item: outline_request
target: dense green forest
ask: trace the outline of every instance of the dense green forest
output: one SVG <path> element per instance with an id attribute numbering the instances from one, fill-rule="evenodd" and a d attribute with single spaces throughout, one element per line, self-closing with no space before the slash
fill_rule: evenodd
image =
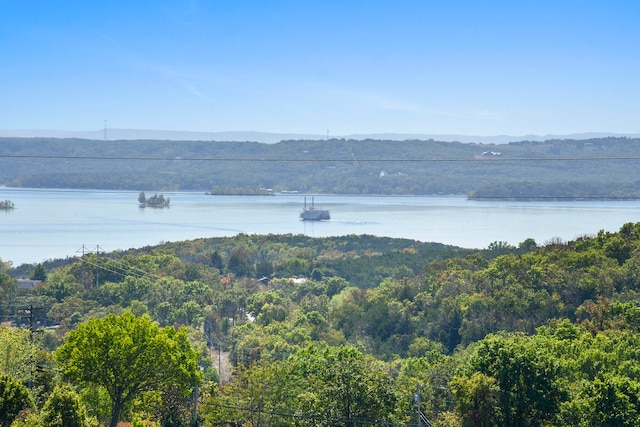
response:
<path id="1" fill-rule="evenodd" d="M 417 426 L 456 426 L 639 426 L 640 422 L 640 224 L 628 223 L 617 232 L 602 232 L 568 242 L 554 241 L 541 246 L 529 239 L 514 247 L 499 241 L 480 252 L 443 245 L 369 236 L 348 236 L 317 239 L 298 235 L 252 235 L 187 241 L 13 268 L 9 263 L 0 263 L 1 314 L 6 323 L 0 329 L 0 426 L 113 425 L 122 419 L 141 425 L 188 426 L 195 416 L 202 426 Z M 34 290 L 18 289 L 17 276 L 30 276 L 41 280 Z M 65 414 L 66 424 L 55 424 L 56 414 Z"/>
<path id="2" fill-rule="evenodd" d="M 275 145 L 254 142 L 174 141 L 107 141 L 42 138 L 0 138 L 0 183 L 9 186 L 41 188 L 78 188 L 147 191 L 194 190 L 219 194 L 254 194 L 262 189 L 341 194 L 465 194 L 478 198 L 536 198 L 541 197 L 564 198 L 596 197 L 611 198 L 637 198 L 640 194 L 640 178 L 637 173 L 640 156 L 640 139 L 608 138 L 585 140 L 550 140 L 542 142 L 524 141 L 498 145 L 489 144 L 410 140 L 406 141 L 358 140 L 283 141 Z"/>

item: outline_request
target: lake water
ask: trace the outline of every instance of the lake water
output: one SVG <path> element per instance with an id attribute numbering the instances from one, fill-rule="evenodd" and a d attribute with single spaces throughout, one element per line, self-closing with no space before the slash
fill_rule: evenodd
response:
<path id="1" fill-rule="evenodd" d="M 560 202 L 538 201 L 471 201 L 462 196 L 400 196 L 396 197 L 329 195 L 315 196 L 316 207 L 330 209 L 332 220 L 325 222 L 301 222 L 298 217 L 304 201 L 304 195 L 248 196 L 211 196 L 200 193 L 161 193 L 171 199 L 170 209 L 139 208 L 136 192 L 15 189 L 0 188 L 0 200 L 10 199 L 17 208 L 11 211 L 0 211 L 0 259 L 13 262 L 14 266 L 24 263 L 37 263 L 49 259 L 80 255 L 83 249 L 93 251 L 98 247 L 103 251 L 134 248 L 166 242 L 206 237 L 234 236 L 240 233 L 253 234 L 302 234 L 317 237 L 363 234 L 414 239 L 425 242 L 437 242 L 469 248 L 486 248 L 491 242 L 502 241 L 515 245 L 530 237 L 542 244 L 553 239 L 572 240 L 579 236 L 596 234 L 599 230 L 616 231 L 625 223 L 640 221 L 640 201 L 568 201 Z"/>

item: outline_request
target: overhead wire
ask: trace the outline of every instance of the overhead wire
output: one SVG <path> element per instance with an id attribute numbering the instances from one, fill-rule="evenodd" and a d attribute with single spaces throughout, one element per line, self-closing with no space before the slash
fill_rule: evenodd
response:
<path id="1" fill-rule="evenodd" d="M 146 278 L 159 280 L 161 277 L 129 265 L 121 261 L 103 256 L 96 257 L 97 262 L 93 262 L 84 257 L 80 258 L 82 262 L 92 266 L 109 272 L 124 278 L 126 277 L 133 276 L 136 278 Z M 117 264 L 114 266 L 107 266 L 107 262 Z M 99 262 L 103 260 L 107 260 L 103 263 Z"/>
<path id="2" fill-rule="evenodd" d="M 15 159 L 39 159 L 82 160 L 129 161 L 169 161 L 186 162 L 190 161 L 197 162 L 237 162 L 294 163 L 298 162 L 307 163 L 356 162 L 375 163 L 480 163 L 537 162 L 556 162 L 560 161 L 571 162 L 606 161 L 640 161 L 640 157 L 636 156 L 574 157 L 502 157 L 495 156 L 489 157 L 457 158 L 356 158 L 351 157 L 347 158 L 276 158 L 254 157 L 144 157 L 118 156 L 38 155 L 14 155 L 0 154 L 0 158 Z M 577 197 L 565 196 L 535 196 L 498 198 L 494 197 L 481 197 L 477 196 L 473 199 L 482 200 L 508 199 L 515 200 L 602 200 L 636 200 L 640 197 L 594 196 Z M 14 189 L 19 191 L 80 192 L 133 193 L 136 191 L 121 191 L 98 189 Z M 12 191 L 11 187 L 3 190 Z M 387 195 L 379 195 L 383 197 Z"/>
<path id="3" fill-rule="evenodd" d="M 639 161 L 640 157 L 636 156 L 630 156 L 618 157 L 614 156 L 600 157 L 503 157 L 443 158 L 369 158 L 339 158 L 277 158 L 255 157 L 140 157 L 118 156 L 89 156 L 37 155 L 12 155 L 0 154 L 0 158 L 17 159 L 45 159 L 78 160 L 151 161 L 192 161 L 257 162 L 305 162 L 309 163 L 326 162 L 401 162 L 405 163 L 412 162 L 506 162 L 539 161 Z"/>
<path id="4" fill-rule="evenodd" d="M 214 402 L 205 402 L 204 404 L 208 406 L 213 406 L 245 412 L 267 415 L 283 418 L 306 420 L 311 420 L 332 423 L 328 425 L 339 425 L 343 424 L 360 425 L 385 426 L 393 427 L 398 426 L 406 427 L 408 425 L 404 423 L 403 424 L 393 423 L 389 421 L 381 421 L 368 419 L 343 417 L 337 418 L 329 418 L 319 415 L 304 413 L 300 414 L 296 413 L 286 413 L 274 411 L 270 411 L 263 409 L 249 408 Z"/>

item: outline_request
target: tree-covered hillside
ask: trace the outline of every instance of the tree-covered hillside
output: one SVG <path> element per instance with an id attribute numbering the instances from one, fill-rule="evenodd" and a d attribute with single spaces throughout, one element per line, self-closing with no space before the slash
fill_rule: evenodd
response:
<path id="1" fill-rule="evenodd" d="M 14 391 L 21 410 L 8 413 L 16 426 L 43 424 L 62 393 L 76 407 L 84 426 L 116 420 L 152 420 L 164 425 L 188 425 L 193 414 L 188 383 L 199 384 L 197 416 L 208 426 L 290 426 L 417 425 L 417 413 L 436 426 L 552 426 L 639 425 L 640 416 L 640 223 L 624 225 L 617 233 L 604 232 L 569 242 L 556 241 L 540 247 L 530 239 L 515 247 L 498 242 L 482 253 L 408 240 L 358 236 L 319 239 L 293 235 L 248 236 L 195 240 L 108 254 L 90 254 L 60 263 L 33 267 L 43 281 L 35 290 L 18 290 L 8 265 L 0 278 L 2 317 L 37 333 L 5 326 L 0 331 L 0 384 Z M 112 366 L 127 370 L 136 394 L 120 402 L 109 375 L 92 376 L 77 367 L 96 362 L 91 351 L 107 344 Z M 149 365 L 116 362 L 138 358 L 129 346 L 158 345 L 158 354 L 184 353 L 184 360 L 163 359 L 166 369 L 140 390 L 134 381 Z M 202 376 L 194 371 L 194 353 Z M 164 378 L 177 384 L 167 389 Z M 7 349 L 23 348 L 18 354 Z"/>
<path id="2" fill-rule="evenodd" d="M 327 140 L 317 141 L 285 141 L 275 144 L 247 142 L 165 141 L 102 141 L 73 139 L 17 138 L 0 138 L 0 183 L 12 186 L 47 188 L 123 189 L 141 191 L 197 190 L 203 191 L 253 193 L 262 188 L 292 191 L 345 194 L 464 194 L 485 198 L 508 197 L 530 198 L 543 197 L 639 197 L 640 179 L 637 174 L 640 157 L 640 139 L 612 138 L 585 140 L 552 140 L 541 142 L 525 141 L 499 145 L 432 141 Z"/>

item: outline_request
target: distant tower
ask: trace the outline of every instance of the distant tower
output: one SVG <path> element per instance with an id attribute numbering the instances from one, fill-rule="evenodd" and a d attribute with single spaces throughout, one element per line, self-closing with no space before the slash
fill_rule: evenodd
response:
<path id="1" fill-rule="evenodd" d="M 105 142 L 107 139 L 107 121 L 105 118 L 104 123 L 104 129 L 103 138 Z"/>
<path id="2" fill-rule="evenodd" d="M 327 130 L 327 140 L 329 140 L 329 130 Z"/>

